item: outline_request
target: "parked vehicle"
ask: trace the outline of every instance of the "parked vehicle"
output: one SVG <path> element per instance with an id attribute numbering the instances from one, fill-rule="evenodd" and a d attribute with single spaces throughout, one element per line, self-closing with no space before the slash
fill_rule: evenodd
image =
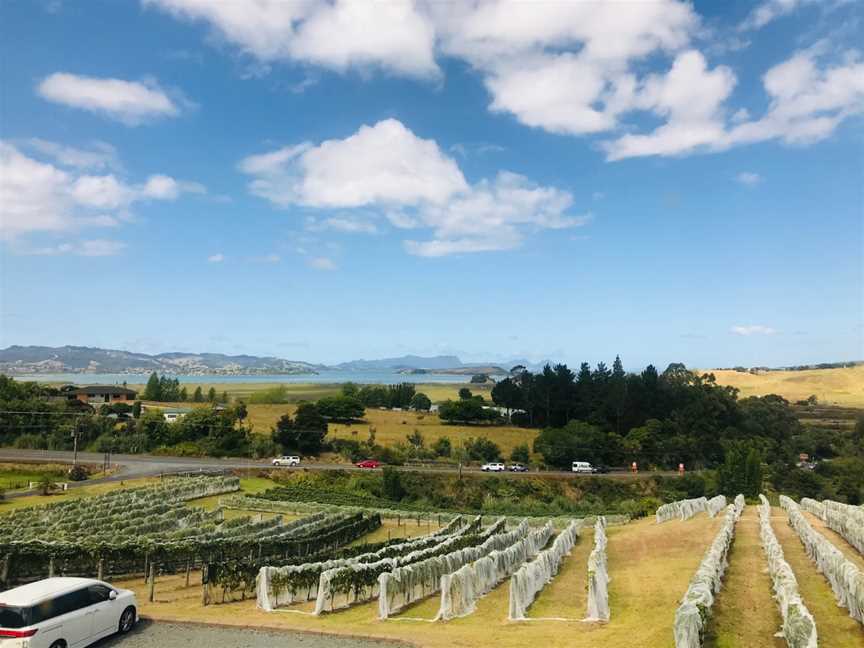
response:
<path id="1" fill-rule="evenodd" d="M 374 469 L 379 468 L 382 464 L 378 460 L 368 459 L 359 462 L 355 464 L 357 468 Z"/>
<path id="2" fill-rule="evenodd" d="M 125 633 L 131 630 L 137 619 L 137 604 L 134 593 L 128 590 L 115 588 L 104 582 L 92 579 L 65 577 L 53 577 L 8 590 L 0 594 L 0 648 L 82 648 L 114 633 Z"/>
<path id="3" fill-rule="evenodd" d="M 487 472 L 501 472 L 506 471 L 505 464 L 496 462 L 492 462 L 490 463 L 484 464 L 481 468 L 482 471 Z"/>
<path id="4" fill-rule="evenodd" d="M 522 464 L 518 463 L 514 463 L 509 466 L 508 470 L 512 472 L 527 472 L 528 468 Z"/>
<path id="5" fill-rule="evenodd" d="M 589 462 L 577 461 L 573 461 L 572 464 L 572 472 L 577 473 L 586 473 L 590 474 L 594 472 L 593 466 Z"/>
<path id="6" fill-rule="evenodd" d="M 611 469 L 607 466 L 602 464 L 600 464 L 594 467 L 593 468 L 593 472 L 596 474 L 605 474 L 609 473 Z"/>
<path id="7" fill-rule="evenodd" d="M 274 459 L 272 463 L 275 466 L 285 466 L 290 467 L 295 466 L 299 466 L 301 460 L 299 456 L 282 456 Z"/>

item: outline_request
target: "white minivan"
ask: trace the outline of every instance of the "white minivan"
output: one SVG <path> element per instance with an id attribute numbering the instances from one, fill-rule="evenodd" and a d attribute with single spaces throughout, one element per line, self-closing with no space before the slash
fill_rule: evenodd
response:
<path id="1" fill-rule="evenodd" d="M 0 648 L 81 648 L 115 633 L 125 633 L 132 629 L 137 619 L 137 603 L 133 592 L 113 587 L 99 580 L 67 577 L 53 577 L 19 587 L 0 593 Z"/>
<path id="2" fill-rule="evenodd" d="M 592 465 L 588 462 L 578 461 L 574 461 L 572 464 L 572 472 L 577 473 L 594 473 L 595 471 Z"/>

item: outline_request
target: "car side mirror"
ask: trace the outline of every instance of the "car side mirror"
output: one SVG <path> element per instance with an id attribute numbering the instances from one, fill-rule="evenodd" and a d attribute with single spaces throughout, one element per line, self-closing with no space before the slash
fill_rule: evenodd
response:
<path id="1" fill-rule="evenodd" d="M 117 599 L 118 595 L 116 591 L 112 590 L 111 589 L 108 599 L 112 601 Z"/>

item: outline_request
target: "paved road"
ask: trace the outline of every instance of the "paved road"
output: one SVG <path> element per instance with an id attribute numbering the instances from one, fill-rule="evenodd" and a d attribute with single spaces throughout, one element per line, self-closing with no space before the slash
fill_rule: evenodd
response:
<path id="1" fill-rule="evenodd" d="M 69 483 L 72 488 L 99 483 L 182 472 L 242 469 L 263 469 L 272 468 L 270 459 L 257 460 L 237 458 L 198 458 L 146 455 L 111 454 L 111 464 L 119 469 L 112 477 Z M 8 448 L 0 448 L 0 461 L 34 461 L 72 464 L 73 452 L 67 451 L 31 450 Z M 304 463 L 301 468 L 312 470 L 364 470 L 351 465 L 314 462 Z M 568 472 L 548 471 L 541 473 L 534 472 L 522 473 L 504 473 L 505 476 L 517 478 L 535 475 L 570 477 L 576 479 L 585 477 Z M 440 467 L 412 465 L 400 467 L 401 470 L 457 473 L 459 469 L 453 466 Z M 102 453 L 78 452 L 78 461 L 84 463 L 102 464 L 105 458 Z M 628 473 L 612 472 L 600 477 L 634 477 Z M 32 495 L 34 491 L 5 494 L 8 498 Z M 482 474 L 479 468 L 462 468 L 463 473 Z M 666 472 L 651 474 L 673 475 L 677 473 Z M 281 470 L 297 470 L 288 467 Z"/>
<path id="2" fill-rule="evenodd" d="M 354 648 L 391 648 L 400 644 L 370 640 L 339 637 L 335 636 L 285 632 L 269 632 L 254 630 L 221 628 L 210 626 L 158 623 L 142 620 L 129 635 L 111 637 L 94 644 L 94 648 L 211 648 L 215 646 L 234 648 Z"/>

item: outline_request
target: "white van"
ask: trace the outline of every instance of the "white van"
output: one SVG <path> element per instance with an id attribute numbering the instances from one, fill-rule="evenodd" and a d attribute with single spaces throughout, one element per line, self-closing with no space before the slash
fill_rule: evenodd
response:
<path id="1" fill-rule="evenodd" d="M 125 633 L 132 629 L 137 619 L 137 603 L 133 592 L 113 587 L 104 582 L 92 579 L 65 577 L 53 577 L 22 586 L 0 593 L 0 648 L 82 648 L 115 633 Z"/>
<path id="2" fill-rule="evenodd" d="M 577 473 L 593 473 L 594 469 L 589 462 L 575 461 L 572 464 L 572 472 Z"/>

